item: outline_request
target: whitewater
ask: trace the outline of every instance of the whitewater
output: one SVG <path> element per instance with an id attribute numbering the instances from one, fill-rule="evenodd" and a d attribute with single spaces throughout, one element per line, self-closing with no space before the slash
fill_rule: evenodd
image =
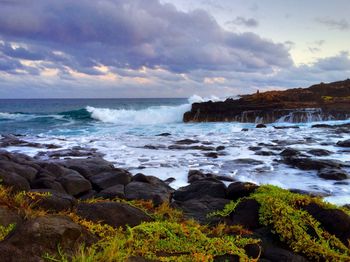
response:
<path id="1" fill-rule="evenodd" d="M 285 148 L 294 148 L 306 154 L 313 149 L 324 149 L 333 153 L 329 156 L 319 156 L 318 159 L 333 159 L 350 162 L 349 152 L 334 145 L 338 141 L 350 138 L 348 133 L 327 132 L 327 129 L 310 127 L 318 123 L 337 124 L 350 123 L 350 120 L 342 121 L 326 121 L 320 122 L 314 117 L 310 117 L 309 122 L 295 124 L 299 129 L 275 129 L 274 126 L 290 126 L 289 120 L 291 116 L 279 120 L 263 129 L 255 129 L 255 123 L 182 123 L 183 113 L 191 109 L 191 103 L 219 99 L 215 97 L 204 99 L 195 95 L 189 99 L 107 99 L 103 100 L 93 99 L 65 100 L 20 100 L 10 101 L 0 100 L 0 134 L 21 134 L 25 140 L 32 142 L 56 144 L 63 148 L 57 149 L 45 149 L 45 151 L 68 149 L 78 146 L 86 148 L 95 148 L 117 167 L 128 169 L 132 174 L 140 173 L 157 176 L 162 179 L 175 178 L 171 186 L 177 188 L 186 185 L 188 171 L 194 169 L 230 177 L 240 181 L 247 181 L 259 184 L 273 184 L 284 188 L 304 190 L 324 195 L 326 200 L 338 204 L 350 204 L 349 180 L 338 182 L 319 178 L 315 171 L 303 171 L 286 165 L 280 161 L 280 152 Z M 220 146 L 225 148 L 218 152 L 218 158 L 209 157 L 206 151 L 195 149 L 173 149 L 176 142 L 183 139 L 191 139 L 195 141 L 194 145 L 216 148 Z M 12 146 L 3 149 L 13 152 L 19 152 L 34 156 L 44 149 Z M 258 150 L 270 153 L 257 154 Z"/>

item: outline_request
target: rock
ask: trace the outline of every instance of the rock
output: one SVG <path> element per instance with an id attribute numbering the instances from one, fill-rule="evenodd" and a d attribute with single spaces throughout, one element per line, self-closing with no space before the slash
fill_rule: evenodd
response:
<path id="1" fill-rule="evenodd" d="M 256 125 L 256 128 L 266 128 L 267 126 L 263 124 L 260 124 Z"/>
<path id="2" fill-rule="evenodd" d="M 304 207 L 305 210 L 321 223 L 321 226 L 330 233 L 335 235 L 337 237 L 346 245 L 348 245 L 350 237 L 350 216 L 343 211 L 339 209 L 332 209 L 324 208 L 314 203 L 311 203 Z"/>
<path id="3" fill-rule="evenodd" d="M 240 131 L 245 132 L 249 131 L 249 129 L 248 128 L 244 128 Z"/>
<path id="4" fill-rule="evenodd" d="M 3 147 L 1 148 L 12 146 L 22 147 L 20 146 L 26 147 L 45 148 L 49 149 L 53 149 L 60 148 L 60 146 L 51 144 L 44 144 L 29 142 L 23 140 L 18 138 L 16 135 L 1 135 L 4 137 L 0 139 L 0 148 Z"/>
<path id="5" fill-rule="evenodd" d="M 298 126 L 273 126 L 275 130 L 276 129 L 300 129 L 300 127 Z"/>
<path id="6" fill-rule="evenodd" d="M 175 145 L 171 145 L 167 147 L 169 148 L 167 149 L 174 150 L 198 150 L 207 151 L 211 151 L 215 150 L 215 148 L 211 146 L 198 145 L 194 146 Z"/>
<path id="7" fill-rule="evenodd" d="M 91 245 L 96 239 L 81 226 L 75 223 L 70 219 L 66 217 L 55 215 L 49 215 L 29 220 L 17 227 L 11 235 L 0 244 L 1 261 L 14 261 L 18 262 L 33 261 L 43 261 L 42 258 L 45 254 L 57 254 L 57 248 L 60 247 L 62 253 L 68 254 L 73 254 L 83 243 L 87 246 Z"/>
<path id="8" fill-rule="evenodd" d="M 77 200 L 73 197 L 67 194 L 62 193 L 54 190 L 42 189 L 37 189 L 35 190 L 31 190 L 31 192 L 43 193 L 47 193 L 49 195 L 42 197 L 37 197 L 34 202 L 34 207 L 39 207 L 48 211 L 58 212 L 63 211 L 71 211 L 75 206 L 77 204 Z"/>
<path id="9" fill-rule="evenodd" d="M 201 141 L 189 139 L 182 139 L 184 140 L 179 140 L 175 142 L 175 144 L 180 145 L 188 145 L 198 143 Z"/>
<path id="10" fill-rule="evenodd" d="M 171 136 L 171 133 L 162 133 L 157 135 L 155 136 Z"/>
<path id="11" fill-rule="evenodd" d="M 168 185 L 164 183 L 164 185 L 158 184 L 153 184 L 145 182 L 140 182 L 134 181 L 130 183 L 125 187 L 125 195 L 126 199 L 131 200 L 152 200 L 155 205 L 158 205 L 164 202 L 169 202 L 173 191 Z"/>
<path id="12" fill-rule="evenodd" d="M 217 146 L 216 149 L 216 151 L 220 151 L 225 150 L 226 147 L 224 146 Z"/>
<path id="13" fill-rule="evenodd" d="M 215 198 L 208 196 L 203 196 L 202 198 L 198 198 L 190 199 L 186 201 L 175 201 L 172 205 L 172 207 L 180 209 L 183 211 L 185 218 L 190 219 L 194 219 L 199 222 L 203 224 L 214 224 L 222 220 L 220 217 L 210 217 L 207 215 L 215 211 L 222 210 L 230 201 L 226 199 L 220 198 Z"/>
<path id="14" fill-rule="evenodd" d="M 0 160 L 0 170 L 2 170 L 5 172 L 9 172 L 14 173 L 26 179 L 29 183 L 33 181 L 35 178 L 38 171 L 30 166 L 26 165 L 22 165 L 11 161 L 12 162 L 8 161 Z"/>
<path id="15" fill-rule="evenodd" d="M 287 148 L 281 152 L 280 155 L 284 157 L 288 157 L 297 156 L 301 154 L 300 151 L 297 150 L 292 148 Z"/>
<path id="16" fill-rule="evenodd" d="M 308 153 L 315 156 L 330 156 L 328 155 L 332 154 L 332 152 L 324 149 L 313 149 L 306 152 Z"/>
<path id="17" fill-rule="evenodd" d="M 265 163 L 263 161 L 247 158 L 243 158 L 241 159 L 237 159 L 233 160 L 234 163 L 240 165 L 260 165 Z"/>
<path id="18" fill-rule="evenodd" d="M 268 156 L 276 155 L 277 154 L 271 151 L 267 151 L 261 150 L 259 151 L 257 151 L 256 150 L 255 155 Z"/>
<path id="19" fill-rule="evenodd" d="M 315 85 L 308 88 L 303 88 L 289 89 L 281 91 L 270 91 L 242 96 L 238 99 L 229 98 L 224 101 L 213 102 L 211 101 L 199 103 L 193 103 L 190 111 L 186 112 L 183 117 L 183 122 L 225 122 L 234 121 L 255 123 L 257 119 L 263 124 L 276 122 L 278 120 L 288 121 L 297 123 L 310 121 L 310 116 L 322 120 L 326 120 L 330 118 L 337 120 L 346 120 L 350 114 L 350 81 L 346 80 L 332 83 Z M 325 99 L 325 97 L 331 97 L 331 99 Z"/>
<path id="20" fill-rule="evenodd" d="M 2 184 L 12 187 L 14 190 L 19 191 L 26 191 L 30 190 L 30 186 L 27 180 L 21 176 L 20 176 L 15 173 L 11 173 L 5 172 L 0 170 L 0 179 Z"/>
<path id="21" fill-rule="evenodd" d="M 58 182 L 52 177 L 48 177 L 48 176 L 46 177 L 42 177 L 33 181 L 30 186 L 31 186 L 32 189 L 51 189 L 57 191 L 57 192 L 66 193 L 66 192 L 62 185 Z"/>
<path id="22" fill-rule="evenodd" d="M 235 200 L 242 197 L 246 197 L 248 196 L 256 190 L 259 186 L 255 184 L 247 182 L 234 182 L 229 185 L 227 189 L 227 198 L 233 200 Z"/>
<path id="23" fill-rule="evenodd" d="M 291 166 L 296 167 L 303 170 L 320 170 L 326 168 L 334 168 L 339 169 L 339 168 L 348 166 L 349 165 L 345 163 L 340 161 L 334 160 L 327 160 L 315 159 L 303 157 L 285 157 L 284 160 L 285 163 Z"/>
<path id="24" fill-rule="evenodd" d="M 17 226 L 19 226 L 22 222 L 23 220 L 21 216 L 16 212 L 4 206 L 0 206 L 0 226 L 8 227 L 10 224 L 14 224 Z"/>
<path id="25" fill-rule="evenodd" d="M 332 125 L 324 124 L 315 124 L 317 125 L 312 125 L 312 128 L 332 128 L 333 126 Z"/>
<path id="26" fill-rule="evenodd" d="M 218 158 L 218 153 L 214 152 L 211 152 L 203 154 L 207 157 L 214 158 Z"/>
<path id="27" fill-rule="evenodd" d="M 99 222 L 103 224 L 107 224 L 114 227 L 125 227 L 128 225 L 132 227 L 140 224 L 143 222 L 149 222 L 154 220 L 144 212 L 139 209 L 123 203 L 111 202 L 99 202 L 90 204 L 86 203 L 82 203 L 78 204 L 77 209 L 77 214 L 81 217 L 88 220 L 95 222 Z"/>
<path id="28" fill-rule="evenodd" d="M 72 172 L 72 173 L 59 178 L 58 180 L 62 185 L 68 194 L 75 196 L 77 196 L 92 189 L 92 186 L 90 182 L 77 172 Z"/>
<path id="29" fill-rule="evenodd" d="M 125 185 L 131 182 L 132 175 L 127 171 L 122 169 L 116 169 L 109 171 L 100 173 L 96 175 L 89 177 L 89 179 L 93 186 L 98 190 L 102 190 L 115 185 L 120 184 Z"/>
<path id="30" fill-rule="evenodd" d="M 110 199 L 121 198 L 125 198 L 125 194 L 124 190 L 125 186 L 121 184 L 118 184 L 111 187 L 107 188 L 103 190 L 97 194 L 96 195 L 97 198 L 102 197 L 100 198 Z"/>
<path id="31" fill-rule="evenodd" d="M 204 180 L 199 180 L 195 181 L 189 185 L 184 187 L 179 188 L 178 190 L 174 192 L 173 198 L 178 201 L 185 201 L 191 199 L 197 198 L 201 198 L 205 196 L 210 196 L 216 198 L 226 198 L 226 187 L 224 183 L 215 179 L 206 179 Z"/>
<path id="32" fill-rule="evenodd" d="M 320 177 L 324 179 L 331 180 L 344 180 L 348 178 L 348 173 L 340 169 L 334 168 L 324 168 L 320 170 L 319 170 L 317 175 Z"/>
<path id="33" fill-rule="evenodd" d="M 40 152 L 34 157 L 37 158 L 43 158 L 43 157 L 47 158 L 51 158 L 55 159 L 67 157 L 100 157 L 104 156 L 95 149 L 88 148 L 74 147 L 75 148 L 50 151 L 46 151 Z"/>
<path id="34" fill-rule="evenodd" d="M 337 142 L 337 146 L 344 147 L 350 147 L 350 139 L 343 141 L 339 141 Z"/>
<path id="35" fill-rule="evenodd" d="M 242 199 L 236 207 L 234 211 L 230 214 L 229 219 L 229 224 L 236 225 L 241 225 L 248 229 L 252 230 L 257 228 L 260 226 L 259 221 L 259 209 L 260 205 L 259 204 L 256 200 L 252 199 Z"/>

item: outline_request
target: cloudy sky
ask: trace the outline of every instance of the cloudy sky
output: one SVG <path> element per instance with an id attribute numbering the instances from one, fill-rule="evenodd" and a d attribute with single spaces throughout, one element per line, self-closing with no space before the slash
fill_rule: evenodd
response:
<path id="1" fill-rule="evenodd" d="M 350 77 L 350 19 L 348 15 L 350 0 L 192 0 L 40 0 L 0 0 L 0 98 L 136 97 L 187 97 L 193 94 L 205 96 L 214 95 L 221 97 L 252 92 L 257 90 L 280 89 L 295 87 L 306 87 L 315 83 L 342 80 Z"/>

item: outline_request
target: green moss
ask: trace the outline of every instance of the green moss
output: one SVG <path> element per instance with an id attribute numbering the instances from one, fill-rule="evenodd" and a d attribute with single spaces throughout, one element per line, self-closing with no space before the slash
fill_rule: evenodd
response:
<path id="1" fill-rule="evenodd" d="M 339 261 L 350 260 L 350 250 L 337 238 L 321 228 L 320 223 L 301 207 L 310 203 L 314 202 L 326 208 L 335 208 L 334 206 L 323 202 L 320 199 L 294 193 L 272 186 L 262 186 L 250 197 L 260 202 L 260 223 L 273 228 L 274 233 L 278 234 L 281 240 L 289 245 L 293 251 L 305 254 L 307 257 L 319 260 Z"/>
<path id="2" fill-rule="evenodd" d="M 8 226 L 4 226 L 0 225 L 0 241 L 4 240 L 7 235 L 15 229 L 16 225 L 17 224 L 9 224 Z"/>
<path id="3" fill-rule="evenodd" d="M 213 212 L 209 214 L 208 213 L 208 217 L 212 217 L 217 216 L 225 217 L 229 216 L 229 214 L 233 212 L 238 205 L 240 203 L 241 199 L 239 199 L 235 201 L 230 201 L 230 203 L 226 205 L 225 206 L 223 210 L 218 210 Z"/>

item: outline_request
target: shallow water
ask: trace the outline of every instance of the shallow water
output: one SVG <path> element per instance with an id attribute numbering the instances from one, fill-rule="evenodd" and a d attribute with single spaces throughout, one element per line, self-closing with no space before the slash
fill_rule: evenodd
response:
<path id="1" fill-rule="evenodd" d="M 316 176 L 316 171 L 304 171 L 290 167 L 280 162 L 279 154 L 285 147 L 293 148 L 306 152 L 311 149 L 326 149 L 333 153 L 329 156 L 316 158 L 350 161 L 349 152 L 335 145 L 337 141 L 350 138 L 349 133 L 337 133 L 333 130 L 321 128 L 310 128 L 315 122 L 298 124 L 299 129 L 274 129 L 273 125 L 283 126 L 292 124 L 279 121 L 263 129 L 255 129 L 255 124 L 237 123 L 182 123 L 182 114 L 190 108 L 190 103 L 201 98 L 195 97 L 190 102 L 185 99 L 148 99 L 46 100 L 0 100 L 0 133 L 26 134 L 25 140 L 43 143 L 54 143 L 66 148 L 77 146 L 96 148 L 105 155 L 105 159 L 109 160 L 119 167 L 127 169 L 134 174 L 141 172 L 148 175 L 154 175 L 162 179 L 172 177 L 176 179 L 171 185 L 176 188 L 187 184 L 187 174 L 190 169 L 197 169 L 208 172 L 229 176 L 241 181 L 248 181 L 260 184 L 273 184 L 285 188 L 291 188 L 323 193 L 329 195 L 326 199 L 331 202 L 339 204 L 350 203 L 350 185 L 338 184 L 334 181 L 322 179 Z M 167 149 L 180 139 L 191 139 L 200 141 L 196 145 L 203 145 L 209 147 L 226 146 L 216 159 L 205 156 L 206 151 L 198 150 Z M 6 150 L 26 153 L 33 156 L 44 149 L 21 147 L 10 147 Z M 249 148 L 258 146 L 274 155 L 257 155 Z M 350 120 L 321 122 L 333 124 L 350 123 Z M 167 131 L 171 136 L 156 136 Z M 158 149 L 147 149 L 144 145 L 151 145 Z M 243 159 L 254 159 L 255 163 L 248 163 Z M 248 132 L 241 132 L 242 128 L 249 128 Z"/>

